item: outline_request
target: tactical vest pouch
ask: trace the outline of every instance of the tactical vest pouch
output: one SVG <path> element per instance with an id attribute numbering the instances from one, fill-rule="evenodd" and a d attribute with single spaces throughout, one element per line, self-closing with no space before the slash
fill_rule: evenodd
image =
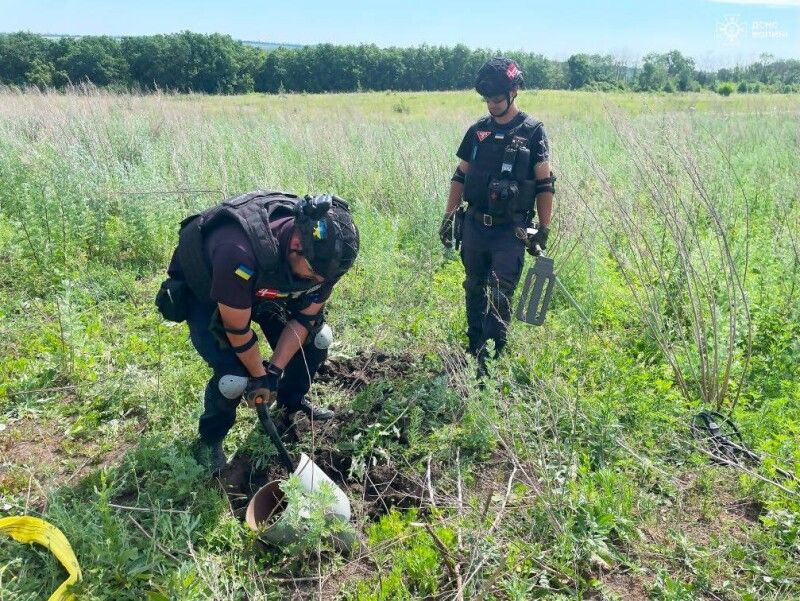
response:
<path id="1" fill-rule="evenodd" d="M 515 180 L 503 179 L 492 179 L 489 184 L 489 206 L 486 212 L 493 217 L 504 218 L 509 218 L 511 217 L 519 197 L 519 185 Z"/>
<path id="2" fill-rule="evenodd" d="M 206 297 L 211 287 L 211 273 L 206 263 L 203 252 L 201 226 L 203 219 L 202 215 L 194 215 L 182 220 L 179 235 L 179 243 L 176 250 L 177 256 L 183 270 L 186 281 L 190 288 L 198 298 Z"/>
<path id="3" fill-rule="evenodd" d="M 535 198 L 534 194 L 535 182 L 532 180 L 524 180 L 520 182 L 520 192 L 513 209 L 515 213 L 534 211 L 535 207 Z"/>
<path id="4" fill-rule="evenodd" d="M 530 176 L 529 172 L 530 168 L 530 149 L 524 146 L 523 146 L 518 149 L 513 172 L 514 179 L 521 181 L 527 180 Z"/>
<path id="5" fill-rule="evenodd" d="M 488 194 L 489 181 L 491 177 L 489 172 L 478 168 L 470 168 L 466 175 L 463 196 L 468 203 L 482 211 L 487 213 L 489 199 Z"/>
<path id="6" fill-rule="evenodd" d="M 185 281 L 177 279 L 171 277 L 163 281 L 155 299 L 155 303 L 160 313 L 166 320 L 178 323 L 185 321 L 187 319 L 189 306 L 191 302 L 191 290 Z"/>

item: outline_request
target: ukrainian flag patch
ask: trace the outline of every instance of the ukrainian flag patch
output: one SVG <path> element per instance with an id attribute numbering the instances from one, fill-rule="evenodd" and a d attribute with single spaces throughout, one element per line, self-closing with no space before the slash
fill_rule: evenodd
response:
<path id="1" fill-rule="evenodd" d="M 250 279 L 254 273 L 254 270 L 244 264 L 240 264 L 236 270 L 235 269 L 235 274 L 246 281 Z"/>
<path id="2" fill-rule="evenodd" d="M 314 238 L 322 240 L 326 238 L 327 231 L 327 227 L 324 220 L 319 220 L 314 229 L 313 234 Z"/>

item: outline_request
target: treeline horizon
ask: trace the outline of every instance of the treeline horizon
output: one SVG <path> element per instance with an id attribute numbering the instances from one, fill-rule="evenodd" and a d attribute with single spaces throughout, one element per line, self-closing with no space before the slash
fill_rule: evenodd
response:
<path id="1" fill-rule="evenodd" d="M 435 91 L 472 89 L 476 71 L 488 58 L 502 54 L 516 59 L 524 73 L 526 89 L 553 89 L 666 92 L 712 90 L 726 95 L 735 92 L 800 92 L 800 59 L 777 59 L 767 54 L 749 65 L 706 71 L 697 68 L 693 59 L 676 50 L 649 54 L 634 66 L 611 55 L 577 53 L 562 62 L 531 52 L 471 49 L 464 45 L 381 48 L 373 44 L 349 45 L 326 44 L 265 50 L 220 34 L 184 33 L 121 37 L 97 36 L 65 37 L 55 40 L 41 35 L 24 32 L 0 34 L 0 85 L 59 89 L 86 82 L 120 91 L 167 91 L 218 94 L 304 92 L 310 93 L 370 91 Z"/>

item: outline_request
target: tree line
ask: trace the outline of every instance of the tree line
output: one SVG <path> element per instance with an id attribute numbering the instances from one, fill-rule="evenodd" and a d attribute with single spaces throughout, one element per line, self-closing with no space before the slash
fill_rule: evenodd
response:
<path id="1" fill-rule="evenodd" d="M 98 86 L 122 90 L 196 92 L 229 94 L 253 92 L 349 92 L 363 90 L 397 90 L 410 91 L 471 89 L 477 69 L 489 57 L 504 54 L 517 60 L 525 75 L 526 87 L 537 89 L 583 89 L 675 92 L 711 89 L 722 93 L 770 91 L 787 92 L 800 91 L 800 61 L 763 56 L 751 65 L 713 71 L 699 71 L 693 60 L 676 50 L 662 54 L 648 54 L 640 64 L 633 66 L 610 55 L 575 54 L 562 62 L 535 53 L 472 49 L 462 45 L 381 48 L 373 44 L 349 45 L 323 44 L 265 51 L 221 34 L 178 33 L 174 34 L 114 38 L 106 36 L 63 37 L 55 39 L 25 32 L 0 34 L 0 85 L 60 88 L 89 81 Z"/>

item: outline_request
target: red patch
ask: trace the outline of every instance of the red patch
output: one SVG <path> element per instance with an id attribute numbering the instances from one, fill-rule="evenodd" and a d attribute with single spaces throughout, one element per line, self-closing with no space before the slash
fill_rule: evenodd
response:
<path id="1" fill-rule="evenodd" d="M 480 142 L 484 141 L 491 133 L 490 131 L 477 130 L 476 132 L 476 136 L 479 141 Z"/>
<path id="2" fill-rule="evenodd" d="M 283 298 L 288 298 L 288 293 L 282 293 L 278 290 L 265 288 L 267 289 L 260 289 L 256 291 L 256 296 L 264 299 L 271 300 Z"/>
<path id="3" fill-rule="evenodd" d="M 508 65 L 506 73 L 508 78 L 512 80 L 517 76 L 518 76 L 520 72 L 516 63 L 513 62 Z"/>

